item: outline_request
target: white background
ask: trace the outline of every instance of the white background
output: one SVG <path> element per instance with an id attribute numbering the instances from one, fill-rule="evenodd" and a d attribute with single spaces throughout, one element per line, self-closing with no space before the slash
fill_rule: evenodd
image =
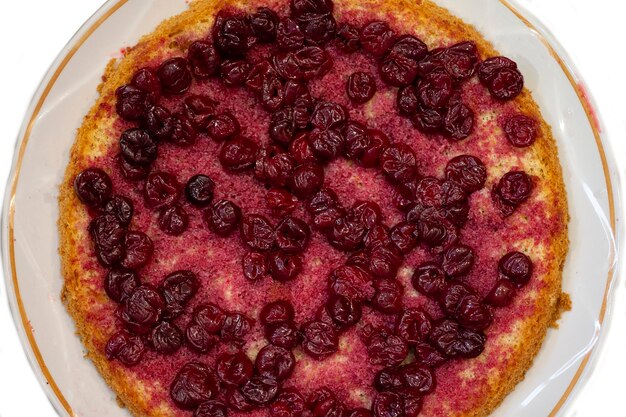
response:
<path id="1" fill-rule="evenodd" d="M 626 41 L 626 4 L 615 0 L 518 0 L 520 4 L 538 17 L 553 33 L 569 53 L 597 105 L 597 110 L 604 123 L 604 136 L 610 143 L 606 152 L 612 152 L 617 161 L 622 179 L 626 173 Z M 15 0 L 3 2 L 0 8 L 0 37 L 2 44 L 0 63 L 0 195 L 4 195 L 4 188 L 9 171 L 17 134 L 31 96 L 54 58 L 82 23 L 101 5 L 103 0 Z M 602 342 L 588 382 L 579 388 L 576 398 L 568 403 L 566 416 L 600 416 L 605 417 L 626 416 L 624 384 L 626 373 L 626 294 L 625 281 L 621 276 L 614 284 L 615 293 L 606 324 L 608 332 Z M 47 417 L 56 415 L 41 389 L 23 353 L 8 306 L 5 286 L 0 282 L 0 417 Z"/>

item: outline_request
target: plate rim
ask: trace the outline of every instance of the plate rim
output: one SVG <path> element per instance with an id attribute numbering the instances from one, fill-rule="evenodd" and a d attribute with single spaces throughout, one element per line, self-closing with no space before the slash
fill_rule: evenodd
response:
<path id="1" fill-rule="evenodd" d="M 46 72 L 34 93 L 24 117 L 15 143 L 13 161 L 6 185 L 1 221 L 2 237 L 0 244 L 10 309 L 23 348 L 33 371 L 56 412 L 74 417 L 75 413 L 56 383 L 41 354 L 21 298 L 15 261 L 14 232 L 14 201 L 23 159 L 30 135 L 39 113 L 57 79 L 73 56 L 99 27 L 129 0 L 107 0 L 80 27 L 61 50 Z M 515 0 L 497 0 L 536 35 L 567 77 L 586 115 L 596 143 L 604 174 L 612 242 L 609 246 L 609 268 L 602 303 L 597 321 L 599 325 L 597 339 L 585 354 L 572 379 L 548 416 L 553 417 L 559 413 L 576 388 L 580 388 L 585 371 L 593 370 L 590 365 L 606 333 L 604 324 L 612 303 L 612 287 L 615 277 L 621 235 L 618 231 L 616 223 L 617 208 L 622 207 L 618 190 L 619 174 L 611 169 L 615 166 L 610 144 L 604 137 L 602 116 L 596 112 L 597 107 L 593 95 L 589 92 L 572 59 L 552 33 L 531 13 Z"/>

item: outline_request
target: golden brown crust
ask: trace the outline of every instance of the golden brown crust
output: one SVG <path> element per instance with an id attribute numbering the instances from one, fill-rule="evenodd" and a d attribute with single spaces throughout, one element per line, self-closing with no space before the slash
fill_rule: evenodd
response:
<path id="1" fill-rule="evenodd" d="M 155 416 L 168 416 L 176 413 L 165 404 L 154 404 L 146 393 L 146 387 L 132 379 L 104 357 L 102 350 L 108 329 L 90 327 L 87 317 L 89 312 L 82 301 L 96 302 L 104 297 L 102 293 L 85 285 L 82 279 L 86 272 L 81 267 L 80 243 L 86 239 L 87 215 L 73 192 L 72 181 L 76 174 L 88 166 L 92 158 L 105 152 L 110 142 L 107 132 L 112 128 L 113 118 L 109 116 L 109 107 L 114 101 L 114 88 L 128 81 L 134 71 L 148 61 L 166 52 L 185 48 L 191 38 L 200 36 L 210 28 L 215 12 L 227 4 L 245 8 L 247 4 L 234 0 L 197 0 L 191 3 L 189 10 L 160 24 L 154 32 L 144 37 L 120 60 L 113 60 L 107 65 L 102 82 L 98 88 L 100 96 L 85 118 L 73 146 L 59 195 L 60 215 L 58 222 L 63 275 L 65 280 L 62 298 L 76 324 L 78 333 L 91 359 L 105 380 L 133 415 L 140 417 Z M 562 269 L 568 247 L 567 226 L 568 219 L 567 202 L 556 145 L 549 126 L 544 121 L 537 106 L 527 89 L 515 100 L 521 110 L 541 121 L 540 138 L 533 147 L 531 160 L 526 167 L 535 175 L 542 177 L 546 203 L 560 225 L 548 245 L 551 269 L 543 278 L 544 286 L 532 297 L 536 314 L 518 325 L 511 347 L 506 369 L 494 369 L 473 408 L 449 416 L 462 417 L 480 417 L 489 415 L 524 377 L 540 347 L 549 326 L 553 325 L 563 310 L 569 308 L 568 297 L 561 292 Z M 492 45 L 483 38 L 478 31 L 429 1 L 390 0 L 353 2 L 349 0 L 335 0 L 338 9 L 362 8 L 383 14 L 388 13 L 405 22 L 425 22 L 438 28 L 436 39 L 424 39 L 427 44 L 442 42 L 441 34 L 446 34 L 451 39 L 471 39 L 477 43 L 480 51 L 487 56 L 497 54 Z"/>

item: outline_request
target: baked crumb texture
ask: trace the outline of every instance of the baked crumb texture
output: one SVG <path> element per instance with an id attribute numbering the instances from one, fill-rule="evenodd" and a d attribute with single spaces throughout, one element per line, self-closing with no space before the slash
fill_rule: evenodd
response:
<path id="1" fill-rule="evenodd" d="M 95 322 L 103 306 L 112 304 L 102 289 L 90 284 L 103 273 L 89 251 L 90 241 L 87 230 L 89 215 L 73 191 L 73 181 L 76 175 L 117 144 L 118 136 L 110 134 L 115 128 L 115 89 L 130 80 L 135 70 L 165 56 L 179 54 L 192 40 L 206 36 L 212 26 L 215 13 L 226 6 L 252 10 L 268 3 L 263 1 L 241 2 L 226 0 L 194 0 L 188 10 L 161 23 L 154 32 L 143 37 L 122 59 L 109 61 L 98 89 L 100 96 L 87 115 L 77 133 L 59 195 L 60 215 L 58 222 L 64 286 L 61 296 L 76 324 L 76 330 L 86 349 L 87 354 L 123 405 L 136 417 L 189 416 L 167 400 L 169 387 L 142 379 L 126 368 L 105 358 L 103 348 L 115 325 L 113 317 Z M 489 415 L 524 377 L 540 347 L 549 327 L 556 327 L 556 321 L 562 312 L 571 309 L 571 300 L 561 290 L 562 269 L 568 247 L 567 226 L 568 217 L 566 196 L 555 141 L 529 91 L 525 89 L 513 102 L 521 111 L 540 121 L 539 136 L 535 144 L 525 150 L 523 169 L 540 180 L 535 198 L 544 199 L 545 216 L 555 223 L 552 234 L 542 247 L 533 252 L 534 259 L 540 258 L 547 268 L 532 277 L 541 282 L 530 291 L 520 292 L 518 302 L 532 306 L 532 314 L 509 324 L 508 332 L 489 338 L 484 353 L 475 359 L 456 364 L 455 370 L 467 383 L 455 388 L 460 392 L 467 392 L 468 398 L 450 398 L 448 390 L 439 388 L 426 398 L 421 415 L 427 417 L 480 417 Z M 477 30 L 430 1 L 386 0 L 335 0 L 335 14 L 340 22 L 343 16 L 362 10 L 391 22 L 399 32 L 417 34 L 431 49 L 434 45 L 451 44 L 463 40 L 474 40 L 483 58 L 498 55 L 490 43 L 485 40 Z M 505 172 L 503 167 L 488 166 L 490 178 L 486 188 Z"/>

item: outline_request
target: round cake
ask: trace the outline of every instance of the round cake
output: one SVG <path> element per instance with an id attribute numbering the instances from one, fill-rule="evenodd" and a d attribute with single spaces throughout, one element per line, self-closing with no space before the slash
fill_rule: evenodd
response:
<path id="1" fill-rule="evenodd" d="M 514 60 L 501 56 L 475 29 L 430 1 L 268 0 L 235 1 L 194 0 L 186 11 L 165 21 L 105 69 L 98 98 L 79 128 L 60 191 L 60 251 L 64 280 L 63 298 L 87 353 L 107 383 L 134 417 L 219 417 L 243 415 L 281 417 L 464 417 L 489 415 L 524 376 L 549 329 L 569 302 L 561 290 L 562 270 L 567 248 L 567 201 L 555 142 Z"/>

